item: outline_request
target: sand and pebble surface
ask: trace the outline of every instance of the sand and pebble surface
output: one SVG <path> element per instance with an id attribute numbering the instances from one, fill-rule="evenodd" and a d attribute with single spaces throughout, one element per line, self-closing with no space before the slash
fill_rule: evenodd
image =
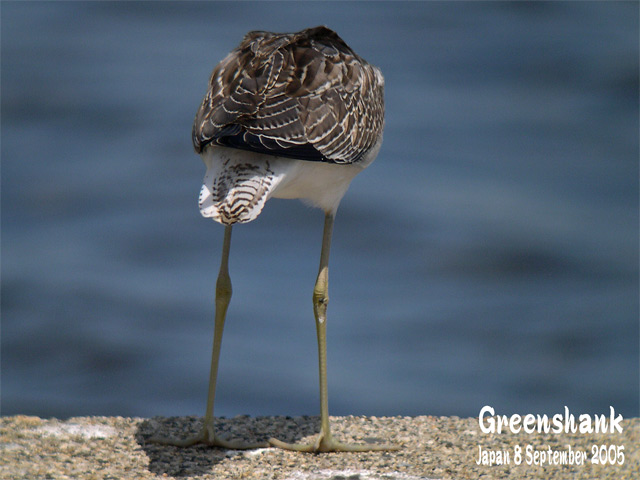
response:
<path id="1" fill-rule="evenodd" d="M 203 419 L 196 417 L 155 418 L 83 417 L 61 420 L 24 416 L 0 417 L 0 479 L 155 479 L 159 478 L 329 480 L 489 479 L 498 478 L 561 479 L 640 479 L 640 418 L 622 420 L 623 433 L 603 434 L 559 433 L 514 433 L 486 434 L 480 430 L 477 418 L 437 417 L 331 417 L 334 436 L 344 441 L 362 443 L 393 442 L 401 447 L 399 451 L 357 453 L 302 454 L 273 448 L 235 451 L 199 446 L 180 448 L 152 444 L 147 441 L 154 434 L 185 436 L 198 431 Z M 238 417 L 217 420 L 218 431 L 228 438 L 260 442 L 272 437 L 295 442 L 310 440 L 319 429 L 319 419 L 315 417 Z M 508 452 L 510 463 L 501 465 L 477 465 L 480 448 L 497 459 L 498 452 Z M 594 447 L 606 464 L 592 464 Z M 566 451 L 569 464 L 554 464 L 553 456 L 559 460 Z M 515 458 L 516 448 L 522 448 L 522 456 L 518 465 Z M 542 452 L 546 452 L 551 461 L 542 461 Z M 586 463 L 577 464 L 579 455 L 585 458 Z M 528 447 L 532 453 L 531 460 L 525 455 Z"/>

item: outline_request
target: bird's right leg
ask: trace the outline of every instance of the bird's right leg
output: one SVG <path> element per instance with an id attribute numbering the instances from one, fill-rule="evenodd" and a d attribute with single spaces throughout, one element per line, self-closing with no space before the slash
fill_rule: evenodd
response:
<path id="1" fill-rule="evenodd" d="M 214 415 L 214 406 L 218 369 L 222 338 L 227 309 L 232 295 L 232 287 L 228 270 L 228 261 L 232 226 L 228 224 L 225 228 L 221 263 L 216 285 L 216 301 L 214 335 L 211 365 L 207 405 L 202 429 L 197 435 L 183 439 L 156 436 L 148 440 L 153 443 L 183 447 L 201 444 L 230 449 L 248 449 L 270 446 L 267 442 L 262 443 L 250 444 L 225 440 L 215 434 Z"/>
<path id="2" fill-rule="evenodd" d="M 317 453 L 322 452 L 360 452 L 375 451 L 398 450 L 399 447 L 392 445 L 364 444 L 344 444 L 333 437 L 331 431 L 328 404 L 327 369 L 326 338 L 326 316 L 328 301 L 328 265 L 334 218 L 334 212 L 326 212 L 323 236 L 319 271 L 313 293 L 313 303 L 317 334 L 319 367 L 320 403 L 321 430 L 315 441 L 309 444 L 291 444 L 272 438 L 268 441 L 272 446 L 288 450 Z"/>

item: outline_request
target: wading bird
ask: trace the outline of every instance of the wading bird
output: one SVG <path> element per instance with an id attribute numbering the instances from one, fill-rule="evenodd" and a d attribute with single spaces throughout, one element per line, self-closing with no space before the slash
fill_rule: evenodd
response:
<path id="1" fill-rule="evenodd" d="M 227 448 L 253 448 L 266 445 L 241 444 L 224 440 L 215 434 L 213 411 L 220 349 L 225 319 L 232 292 L 228 263 L 233 224 L 250 222 L 258 216 L 269 198 L 300 199 L 323 210 L 325 215 L 319 271 L 313 292 L 313 308 L 316 322 L 319 363 L 321 413 L 321 430 L 315 442 L 309 445 L 285 443 L 275 439 L 269 440 L 269 445 L 299 451 L 363 451 L 393 449 L 390 445 L 350 445 L 339 442 L 331 436 L 328 408 L 326 361 L 326 315 L 328 300 L 328 263 L 332 232 L 336 210 L 352 179 L 373 161 L 381 147 L 384 118 L 384 80 L 380 70 L 359 57 L 334 31 L 322 26 L 290 34 L 255 31 L 248 33 L 238 47 L 216 66 L 210 78 L 208 90 L 196 115 L 192 132 L 193 145 L 207 167 L 199 198 L 200 212 L 225 226 L 220 269 L 216 286 L 214 339 L 207 406 L 203 430 L 196 437 L 184 439 L 153 439 L 160 443 L 183 446 L 200 443 Z"/>

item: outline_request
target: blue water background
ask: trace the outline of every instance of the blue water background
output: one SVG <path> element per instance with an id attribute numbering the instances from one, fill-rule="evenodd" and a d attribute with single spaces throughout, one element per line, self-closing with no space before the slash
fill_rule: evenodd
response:
<path id="1" fill-rule="evenodd" d="M 638 2 L 446 2 L 340 3 L 2 2 L 2 185 L 2 413 L 65 417 L 80 415 L 200 415 L 204 413 L 213 327 L 214 287 L 224 229 L 199 215 L 196 200 L 205 168 L 190 146 L 191 124 L 213 66 L 251 30 L 293 31 L 324 23 L 337 31 L 359 54 L 382 69 L 386 79 L 386 140 L 377 161 L 355 180 L 339 208 L 332 247 L 328 335 L 330 410 L 332 414 L 475 416 L 486 403 L 501 413 L 555 413 L 567 405 L 576 413 L 608 413 L 610 404 L 626 417 L 639 414 L 638 233 Z M 270 200 L 258 220 L 234 229 L 230 263 L 234 292 L 224 337 L 216 410 L 218 415 L 318 414 L 317 357 L 311 297 L 319 256 L 323 214 L 296 201 Z"/>

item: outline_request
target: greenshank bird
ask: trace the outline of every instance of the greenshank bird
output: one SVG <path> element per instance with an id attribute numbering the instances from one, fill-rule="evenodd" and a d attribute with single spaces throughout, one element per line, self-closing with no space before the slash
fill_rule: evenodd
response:
<path id="1" fill-rule="evenodd" d="M 207 407 L 202 431 L 194 437 L 185 439 L 154 439 L 166 444 L 187 446 L 199 443 L 234 449 L 270 446 L 307 452 L 384 450 L 396 448 L 389 445 L 346 445 L 332 437 L 329 420 L 326 361 L 326 332 L 328 296 L 328 262 L 334 219 L 339 204 L 353 178 L 374 160 L 381 146 L 384 121 L 384 80 L 380 70 L 357 55 L 335 32 L 323 25 L 289 34 L 255 31 L 248 33 L 238 47 L 225 57 L 213 70 L 206 94 L 195 117 L 192 133 L 193 145 L 207 167 L 199 198 L 201 214 L 224 225 L 222 256 L 216 287 L 214 339 Z M 316 324 L 319 361 L 321 431 L 312 444 L 289 444 L 273 438 L 264 444 L 242 444 L 225 440 L 215 433 L 213 412 L 222 334 L 232 290 L 228 267 L 232 225 L 254 221 L 270 197 L 301 200 L 324 211 L 324 226 L 318 274 L 313 292 L 313 308 Z"/>

